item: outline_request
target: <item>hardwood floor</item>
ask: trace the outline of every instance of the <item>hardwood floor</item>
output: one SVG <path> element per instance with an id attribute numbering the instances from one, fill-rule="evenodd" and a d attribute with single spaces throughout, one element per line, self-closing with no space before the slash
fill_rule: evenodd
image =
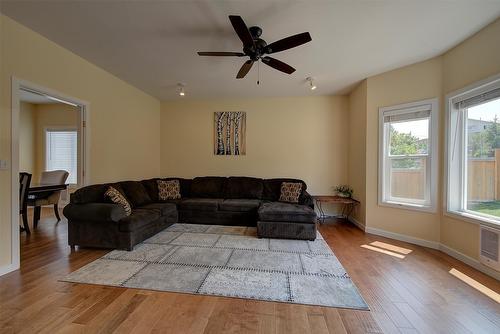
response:
<path id="1" fill-rule="evenodd" d="M 29 236 L 22 234 L 22 262 L 21 269 L 0 278 L 0 333 L 113 333 L 294 333 L 500 333 L 500 304 L 448 273 L 452 267 L 495 292 L 500 293 L 499 282 L 438 251 L 363 233 L 355 227 L 343 221 L 331 221 L 319 229 L 356 284 L 370 307 L 371 311 L 361 311 L 204 296 L 58 282 L 59 278 L 107 253 L 102 250 L 81 249 L 71 252 L 67 244 L 67 224 L 65 220 L 56 224 L 51 210 L 44 210 L 38 229 Z"/>

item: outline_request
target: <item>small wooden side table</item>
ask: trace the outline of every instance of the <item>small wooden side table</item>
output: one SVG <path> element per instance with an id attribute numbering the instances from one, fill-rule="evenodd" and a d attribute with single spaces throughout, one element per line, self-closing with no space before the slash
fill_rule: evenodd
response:
<path id="1" fill-rule="evenodd" d="M 353 210 L 356 205 L 360 204 L 360 202 L 352 198 L 348 198 L 344 197 L 329 195 L 322 195 L 318 196 L 312 196 L 316 203 L 320 214 L 318 218 L 319 221 L 322 222 L 328 217 L 325 213 L 322 207 L 322 203 L 331 203 L 338 204 L 342 205 L 341 215 L 339 216 L 345 219 L 348 219 Z"/>

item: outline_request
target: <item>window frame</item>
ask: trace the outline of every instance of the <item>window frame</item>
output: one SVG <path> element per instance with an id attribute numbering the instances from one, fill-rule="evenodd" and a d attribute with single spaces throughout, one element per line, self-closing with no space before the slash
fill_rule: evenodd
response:
<path id="1" fill-rule="evenodd" d="M 79 137 L 78 128 L 69 126 L 50 126 L 44 127 L 43 146 L 44 157 L 43 155 L 44 162 L 44 169 L 48 171 L 48 155 L 47 148 L 48 144 L 47 140 L 47 136 L 49 132 L 75 132 L 77 137 L 77 159 L 76 163 L 77 167 L 76 174 L 76 183 L 68 183 L 70 188 L 74 188 L 80 184 L 79 165 L 79 155 L 78 151 L 80 138 Z"/>
<path id="2" fill-rule="evenodd" d="M 467 163 L 465 157 L 467 157 L 467 124 L 466 120 L 467 114 L 467 110 L 461 114 L 464 116 L 460 118 L 460 111 L 454 105 L 459 102 L 485 93 L 492 90 L 500 88 L 500 74 L 499 74 L 474 83 L 463 88 L 447 94 L 445 98 L 445 159 L 444 163 L 445 185 L 443 188 L 443 197 L 444 215 L 453 218 L 462 220 L 470 223 L 486 225 L 495 228 L 500 228 L 500 218 L 496 219 L 489 215 L 483 214 L 466 209 L 467 193 Z M 457 150 L 461 155 L 459 161 L 454 162 L 452 158 Z M 452 146 L 457 140 L 460 146 L 455 152 Z M 455 182 L 458 178 L 458 187 Z M 452 126 L 456 128 L 455 131 Z M 454 138 L 456 135 L 458 139 Z"/>
<path id="3" fill-rule="evenodd" d="M 432 98 L 413 102 L 379 108 L 379 148 L 378 157 L 379 161 L 378 180 L 378 205 L 381 206 L 435 213 L 437 212 L 438 150 L 439 143 L 438 130 L 439 123 L 438 114 L 438 98 Z M 420 110 L 430 110 L 429 121 L 429 129 L 428 150 L 427 154 L 421 154 L 409 155 L 409 157 L 416 157 L 423 156 L 427 157 L 426 174 L 427 172 L 425 189 L 426 197 L 423 201 L 408 201 L 394 197 L 392 198 L 388 197 L 386 191 L 390 186 L 390 179 L 386 177 L 388 165 L 392 159 L 385 159 L 389 157 L 387 153 L 389 139 L 384 120 L 384 116 L 402 114 L 413 112 Z"/>

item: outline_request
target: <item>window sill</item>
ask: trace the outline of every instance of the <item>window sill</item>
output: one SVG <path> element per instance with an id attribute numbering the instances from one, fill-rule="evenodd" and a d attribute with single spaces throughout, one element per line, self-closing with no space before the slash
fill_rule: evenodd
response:
<path id="1" fill-rule="evenodd" d="M 383 202 L 379 201 L 378 205 L 381 206 L 394 208 L 401 209 L 431 213 L 435 213 L 437 212 L 435 207 L 415 204 L 405 203 L 400 202 L 388 201 Z"/>
<path id="2" fill-rule="evenodd" d="M 500 229 L 500 222 L 489 218 L 477 215 L 471 214 L 467 212 L 455 211 L 445 211 L 444 215 L 448 217 L 464 221 L 472 224 L 479 225 L 483 225 L 497 229 Z"/>

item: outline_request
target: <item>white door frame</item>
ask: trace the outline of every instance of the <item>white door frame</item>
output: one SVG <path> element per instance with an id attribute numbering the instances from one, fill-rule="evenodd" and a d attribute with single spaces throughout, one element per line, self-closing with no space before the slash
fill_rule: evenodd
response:
<path id="1" fill-rule="evenodd" d="M 20 97 L 20 91 L 22 88 L 50 96 L 56 101 L 59 100 L 63 103 L 68 102 L 79 107 L 80 111 L 79 116 L 79 129 L 80 133 L 79 154 L 81 158 L 81 162 L 78 167 L 79 180 L 81 180 L 80 186 L 88 184 L 90 177 L 90 137 L 89 135 L 90 103 L 33 83 L 14 77 L 11 78 L 11 92 L 12 96 L 11 105 L 11 178 L 11 217 L 12 221 L 11 250 L 11 263 L 8 269 L 0 275 L 20 268 L 20 243 L 19 220 L 19 137 Z"/>

